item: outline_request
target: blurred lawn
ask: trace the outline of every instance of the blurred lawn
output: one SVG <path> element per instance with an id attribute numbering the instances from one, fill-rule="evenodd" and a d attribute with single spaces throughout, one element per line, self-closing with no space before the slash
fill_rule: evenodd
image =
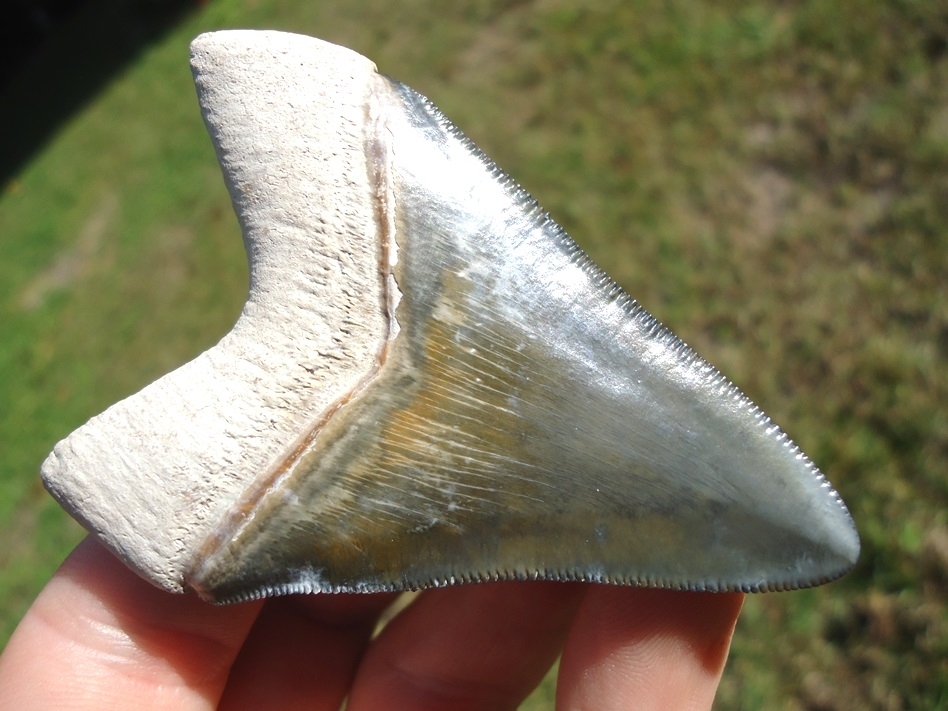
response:
<path id="1" fill-rule="evenodd" d="M 346 4 L 217 0 L 189 18 L 119 75 L 57 134 L 0 196 L 0 625 L 3 640 L 81 532 L 42 491 L 36 469 L 55 441 L 96 413 L 214 343 L 235 319 L 247 287 L 238 229 L 196 106 L 187 63 L 187 42 L 200 31 L 226 27 L 271 27 L 311 34 L 352 47 L 431 98 L 498 163 L 515 176 L 630 293 L 733 379 L 801 444 L 844 494 L 863 536 L 864 552 L 857 570 L 840 583 L 803 592 L 749 598 L 717 705 L 722 709 L 948 709 L 948 478 L 945 468 L 948 440 L 948 6 L 942 1 L 807 1 L 457 2 L 354 0 Z M 524 707 L 553 708 L 549 682 Z"/>

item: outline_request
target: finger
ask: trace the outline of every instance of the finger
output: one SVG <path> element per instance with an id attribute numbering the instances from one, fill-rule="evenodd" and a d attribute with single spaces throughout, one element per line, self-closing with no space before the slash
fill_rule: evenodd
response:
<path id="1" fill-rule="evenodd" d="M 557 655 L 585 586 L 559 583 L 519 583 L 510 582 L 473 585 L 427 591 L 389 624 L 365 655 L 350 697 L 348 711 L 393 711 L 397 709 L 452 711 L 467 709 L 515 709 L 540 680 Z"/>
<path id="2" fill-rule="evenodd" d="M 568 637 L 560 665 L 556 709 L 596 709 L 600 711 L 629 708 L 633 704 L 636 709 L 710 709 L 728 651 L 731 637 L 743 600 L 742 594 L 682 592 L 608 587 L 593 588 L 584 599 Z"/>
<path id="3" fill-rule="evenodd" d="M 136 576 L 94 540 L 86 538 L 69 557 L 25 615 L 0 660 L 0 708 L 33 709 L 67 708 L 100 710 L 138 708 L 190 711 L 214 708 L 223 689 L 233 661 L 258 612 L 259 603 L 217 608 L 189 595 L 177 595 L 161 591 Z"/>
<path id="4" fill-rule="evenodd" d="M 267 602 L 256 622 L 236 662 L 220 706 L 221 711 L 272 709 L 338 710 L 350 687 L 359 661 L 368 643 L 379 615 L 397 596 L 392 594 L 343 594 L 337 595 L 320 594 L 273 599 Z"/>

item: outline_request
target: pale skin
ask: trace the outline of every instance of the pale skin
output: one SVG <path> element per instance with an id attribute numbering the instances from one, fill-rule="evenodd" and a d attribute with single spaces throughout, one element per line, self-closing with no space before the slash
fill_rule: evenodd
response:
<path id="1" fill-rule="evenodd" d="M 558 711 L 633 709 L 710 709 L 743 598 L 740 594 L 688 593 L 569 583 L 539 582 L 472 585 L 426 591 L 372 639 L 378 617 L 395 597 L 391 595 L 313 595 L 218 607 L 190 595 L 167 594 L 140 579 L 90 538 L 75 550 L 29 609 L 0 659 L 0 709 L 134 709 L 187 711 L 261 709 L 337 710 L 348 696 L 348 711 L 515 710 L 562 651 L 556 706 Z"/>

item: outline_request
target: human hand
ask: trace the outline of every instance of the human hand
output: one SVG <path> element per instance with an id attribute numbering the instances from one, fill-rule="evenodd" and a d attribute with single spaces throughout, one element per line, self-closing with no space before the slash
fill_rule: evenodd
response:
<path id="1" fill-rule="evenodd" d="M 91 538 L 74 551 L 31 607 L 0 658 L 0 709 L 172 709 L 179 711 L 215 709 L 337 709 L 348 696 L 348 711 L 487 709 L 515 709 L 536 685 L 562 649 L 556 709 L 703 709 L 711 706 L 743 596 L 739 594 L 686 593 L 572 583 L 514 582 L 471 585 L 425 591 L 372 639 L 378 617 L 396 596 L 392 594 L 351 594 L 295 596 L 218 608 L 190 595 L 168 594 L 140 579 Z"/>

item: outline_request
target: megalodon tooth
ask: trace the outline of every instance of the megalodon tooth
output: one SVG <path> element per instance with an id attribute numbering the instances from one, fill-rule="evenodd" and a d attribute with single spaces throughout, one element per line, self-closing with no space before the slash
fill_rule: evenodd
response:
<path id="1" fill-rule="evenodd" d="M 844 503 L 820 471 L 757 406 L 621 290 L 516 183 L 479 151 L 428 99 L 382 74 L 359 54 L 315 39 L 277 32 L 229 31 L 200 35 L 190 53 L 199 99 L 241 226 L 250 263 L 249 299 L 232 331 L 210 350 L 89 421 L 57 445 L 41 468 L 45 484 L 56 499 L 138 573 L 169 591 L 192 589 L 218 603 L 296 592 L 397 590 L 494 579 L 562 579 L 687 589 L 756 591 L 792 589 L 831 581 L 855 565 L 859 539 Z"/>

